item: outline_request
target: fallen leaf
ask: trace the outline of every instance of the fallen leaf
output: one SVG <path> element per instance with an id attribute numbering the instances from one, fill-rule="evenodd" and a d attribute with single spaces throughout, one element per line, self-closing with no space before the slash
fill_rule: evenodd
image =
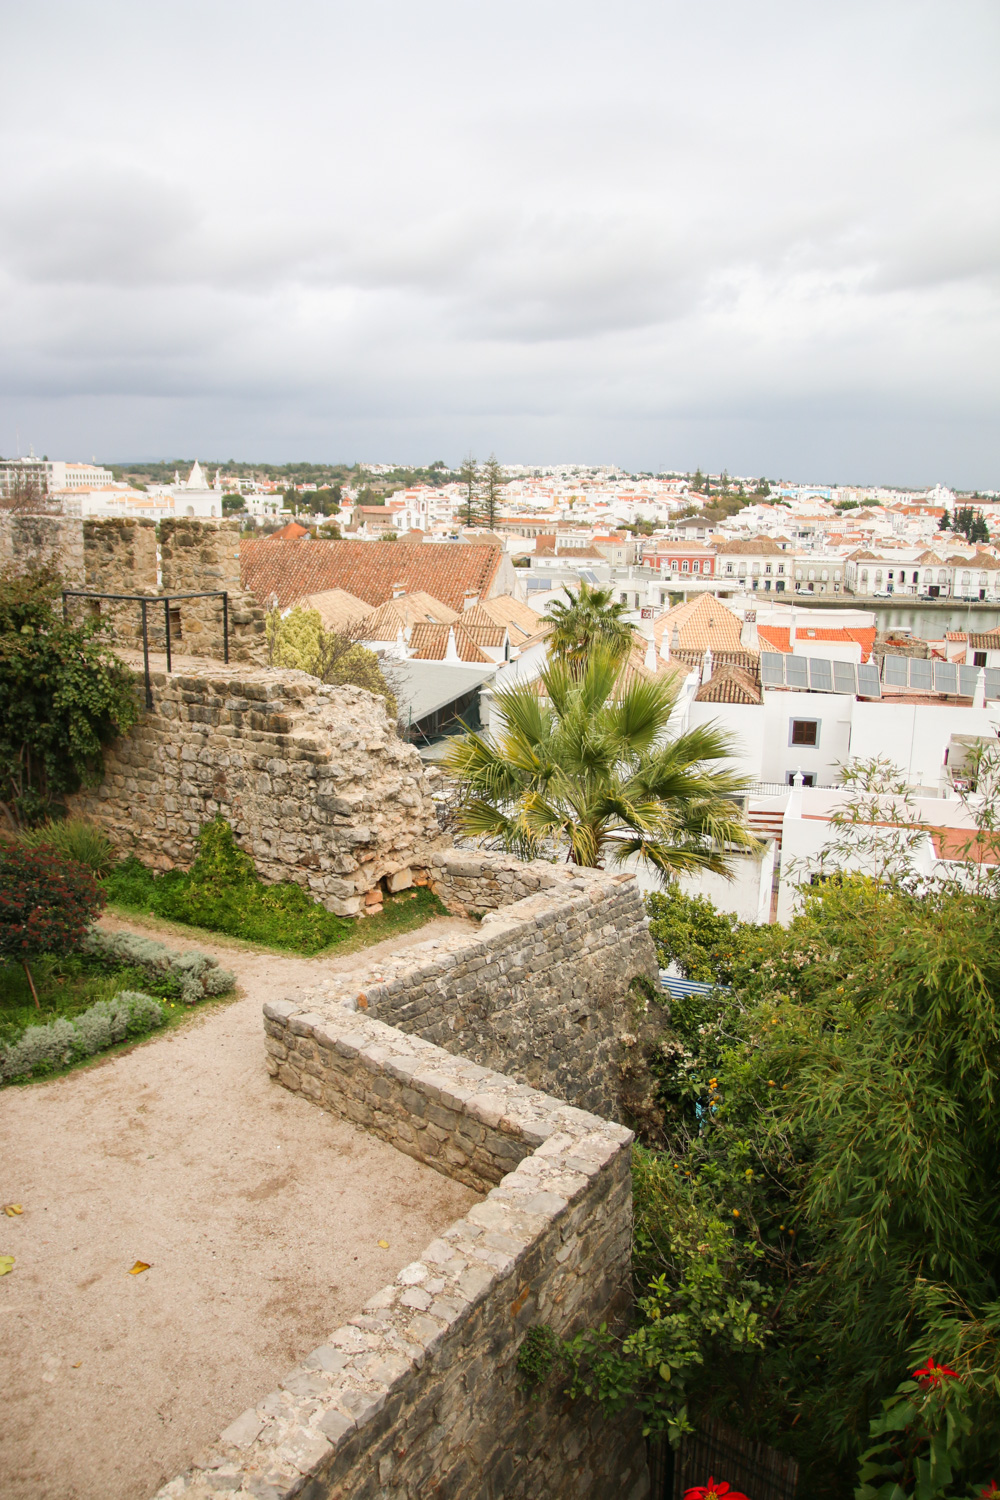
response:
<path id="1" fill-rule="evenodd" d="M 151 1268 L 150 1263 L 147 1263 L 137 1260 L 131 1269 L 128 1274 L 133 1275 L 137 1275 Z"/>
<path id="2" fill-rule="evenodd" d="M 10 1203 L 4 1205 L 4 1212 L 9 1217 L 23 1214 L 23 1207 L 19 1204 Z"/>
<path id="3" fill-rule="evenodd" d="M 389 1249 L 389 1243 L 386 1241 L 381 1239 L 377 1242 L 379 1247 L 385 1249 Z"/>
<path id="4" fill-rule="evenodd" d="M 12 1270 L 15 1263 L 15 1257 L 7 1255 L 0 1255 L 0 1276 L 7 1274 Z"/>
<path id="5" fill-rule="evenodd" d="M 82 1363 L 82 1361 L 81 1361 L 72 1365 L 71 1367 L 75 1369 L 81 1367 Z"/>

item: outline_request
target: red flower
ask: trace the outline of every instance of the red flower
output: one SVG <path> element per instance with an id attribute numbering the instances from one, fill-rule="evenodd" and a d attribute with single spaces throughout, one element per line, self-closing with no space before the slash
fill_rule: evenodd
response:
<path id="1" fill-rule="evenodd" d="M 727 1482 L 715 1480 L 711 1475 L 707 1485 L 694 1487 L 685 1491 L 684 1500 L 724 1500 L 748 1500 L 746 1496 L 740 1492 L 731 1489 Z"/>
<path id="2" fill-rule="evenodd" d="M 979 1493 L 979 1500 L 992 1500 L 992 1497 L 1000 1496 L 1000 1486 L 995 1479 L 990 1481 L 989 1486 L 982 1489 Z"/>
<path id="3" fill-rule="evenodd" d="M 948 1367 L 936 1364 L 933 1358 L 929 1358 L 926 1365 L 917 1369 L 913 1373 L 913 1378 L 919 1381 L 922 1389 L 926 1390 L 935 1389 L 941 1385 L 945 1377 L 960 1379 L 955 1371 Z"/>

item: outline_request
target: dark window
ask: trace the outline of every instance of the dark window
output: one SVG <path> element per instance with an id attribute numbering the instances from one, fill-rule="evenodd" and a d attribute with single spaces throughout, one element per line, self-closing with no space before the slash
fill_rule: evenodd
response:
<path id="1" fill-rule="evenodd" d="M 987 653 L 983 651 L 975 651 L 973 654 L 973 665 L 977 667 L 986 667 L 987 663 Z"/>
<path id="2" fill-rule="evenodd" d="M 816 746 L 818 742 L 819 722 L 812 720 L 792 720 L 790 745 L 799 746 Z"/>
<path id="3" fill-rule="evenodd" d="M 802 785 L 811 787 L 816 785 L 816 778 L 815 773 L 802 773 Z M 794 785 L 795 772 L 788 772 L 786 779 L 788 785 Z"/>
<path id="4" fill-rule="evenodd" d="M 181 611 L 179 607 L 169 609 L 169 616 L 171 644 L 182 639 L 182 634 Z"/>

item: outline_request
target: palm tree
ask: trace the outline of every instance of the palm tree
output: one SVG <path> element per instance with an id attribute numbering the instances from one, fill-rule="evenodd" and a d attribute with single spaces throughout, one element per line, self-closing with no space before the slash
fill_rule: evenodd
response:
<path id="1" fill-rule="evenodd" d="M 703 868 L 729 875 L 732 851 L 759 848 L 730 798 L 746 784 L 739 776 L 714 764 L 732 752 L 729 736 L 712 726 L 695 729 L 668 741 L 665 736 L 677 696 L 673 679 L 651 680 L 623 670 L 617 657 L 607 646 L 597 645 L 581 667 L 551 659 L 539 679 L 498 693 L 494 703 L 503 723 L 494 745 L 475 733 L 453 744 L 443 768 L 457 781 L 462 803 L 458 819 L 465 834 L 495 838 L 507 849 L 529 859 L 553 846 L 565 847 L 567 861 L 592 868 L 638 856 L 658 870 L 664 880 L 677 873 Z"/>
<path id="2" fill-rule="evenodd" d="M 590 585 L 582 580 L 579 591 L 575 594 L 567 588 L 568 604 L 558 600 L 552 603 L 543 619 L 554 626 L 549 654 L 556 660 L 569 663 L 576 667 L 583 666 L 592 647 L 599 642 L 606 644 L 619 661 L 627 655 L 633 643 L 633 627 L 623 618 L 628 606 L 614 599 L 613 589 Z"/>

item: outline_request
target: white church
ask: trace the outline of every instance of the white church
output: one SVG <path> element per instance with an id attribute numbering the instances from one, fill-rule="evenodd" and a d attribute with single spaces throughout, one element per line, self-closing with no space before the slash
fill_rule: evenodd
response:
<path id="1" fill-rule="evenodd" d="M 217 469 L 214 483 L 210 483 L 200 464 L 196 459 L 186 480 L 181 479 L 176 471 L 173 484 L 168 486 L 150 486 L 149 491 L 172 499 L 174 516 L 204 519 L 222 517 L 223 485 L 221 475 Z"/>

